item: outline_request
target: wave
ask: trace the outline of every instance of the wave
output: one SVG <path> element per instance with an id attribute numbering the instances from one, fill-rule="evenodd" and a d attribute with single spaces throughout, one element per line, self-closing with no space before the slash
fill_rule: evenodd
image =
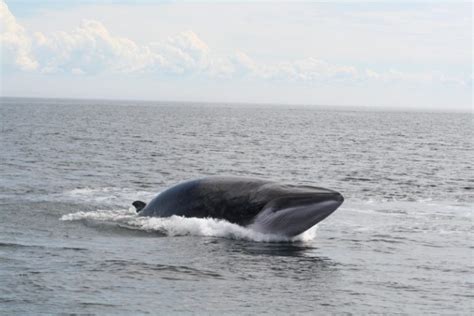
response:
<path id="1" fill-rule="evenodd" d="M 85 187 L 83 188 L 76 188 L 62 193 L 60 197 L 61 199 L 69 201 L 86 201 L 96 203 L 103 205 L 123 205 L 124 201 L 131 203 L 136 200 L 140 200 L 149 201 L 160 192 L 138 191 L 136 189 L 111 187 L 95 188 Z"/>
<path id="2" fill-rule="evenodd" d="M 90 187 L 80 187 L 65 191 L 59 194 L 53 195 L 55 199 L 59 198 L 65 200 L 87 200 L 91 202 L 95 202 L 109 204 L 123 204 L 124 201 L 130 201 L 139 200 L 148 201 L 161 192 L 159 191 L 139 191 L 135 188 L 103 187 L 96 188 Z M 421 197 L 417 198 L 396 198 L 376 197 L 362 198 L 347 196 L 345 204 L 350 201 L 359 204 L 371 205 L 384 204 L 392 204 L 396 203 L 409 204 L 418 203 L 428 205 L 432 205 L 434 204 L 468 206 L 472 207 L 474 201 L 456 200 L 438 200 L 431 198 L 425 198 Z"/>
<path id="3" fill-rule="evenodd" d="M 371 214 L 376 213 L 380 213 L 392 216 L 408 216 L 415 217 L 438 216 L 455 216 L 458 218 L 472 218 L 472 211 L 474 204 L 469 202 L 464 202 L 462 203 L 450 201 L 428 201 L 424 200 L 416 201 L 391 201 L 361 200 L 351 200 L 344 203 L 340 210 Z"/>
<path id="4" fill-rule="evenodd" d="M 210 218 L 187 218 L 179 216 L 173 216 L 165 218 L 151 217 L 141 217 L 137 215 L 133 209 L 126 210 L 101 210 L 86 212 L 79 212 L 63 215 L 59 220 L 66 221 L 88 221 L 112 224 L 130 229 L 134 229 L 149 232 L 157 232 L 169 236 L 186 236 L 190 235 L 194 236 L 217 237 L 232 239 L 253 241 L 260 242 L 287 242 L 310 241 L 316 238 L 317 225 L 313 227 L 302 234 L 291 238 L 284 236 L 272 234 L 266 234 L 222 220 Z"/>
<path id="5" fill-rule="evenodd" d="M 49 196 L 55 199 L 70 202 L 72 201 L 77 202 L 85 201 L 90 204 L 94 204 L 99 208 L 121 208 L 130 206 L 132 202 L 136 200 L 149 201 L 161 192 L 159 191 L 138 191 L 134 188 L 104 187 L 95 188 L 91 187 L 81 187 L 65 191 L 59 194 Z M 347 197 L 343 205 L 347 207 L 349 205 L 366 210 L 375 207 L 385 207 L 390 208 L 397 207 L 405 209 L 422 208 L 430 209 L 436 207 L 441 207 L 445 209 L 464 211 L 470 209 L 474 206 L 473 201 L 455 201 L 435 200 L 430 198 L 406 199 L 375 197 L 367 198 Z"/>

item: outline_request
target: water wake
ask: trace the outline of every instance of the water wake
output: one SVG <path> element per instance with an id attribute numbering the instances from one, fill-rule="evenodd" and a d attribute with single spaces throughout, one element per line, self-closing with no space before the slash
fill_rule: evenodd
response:
<path id="1" fill-rule="evenodd" d="M 222 220 L 207 218 L 188 218 L 177 216 L 173 216 L 165 218 L 149 217 L 138 217 L 133 209 L 128 210 L 101 210 L 86 212 L 78 212 L 65 215 L 59 219 L 63 221 L 85 221 L 102 222 L 148 232 L 158 232 L 170 236 L 184 236 L 189 235 L 196 236 L 219 237 L 233 239 L 254 241 L 261 242 L 284 242 L 307 241 L 315 239 L 317 227 L 313 227 L 304 233 L 294 237 L 289 237 L 271 234 L 266 234 Z"/>

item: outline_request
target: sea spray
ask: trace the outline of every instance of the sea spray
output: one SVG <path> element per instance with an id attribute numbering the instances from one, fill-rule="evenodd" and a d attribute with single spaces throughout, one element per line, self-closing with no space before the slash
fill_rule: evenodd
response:
<path id="1" fill-rule="evenodd" d="M 183 236 L 190 235 L 195 236 L 218 237 L 241 240 L 246 240 L 260 242 L 282 242 L 305 241 L 313 240 L 316 236 L 317 225 L 313 227 L 302 234 L 291 238 L 284 236 L 272 234 L 266 234 L 222 220 L 210 218 L 187 218 L 179 216 L 173 216 L 164 218 L 154 217 L 144 217 L 138 216 L 131 208 L 127 210 L 123 209 L 113 210 L 101 210 L 86 212 L 79 212 L 63 215 L 59 220 L 66 221 L 89 221 L 106 223 L 138 230 L 149 232 L 158 232 L 170 236 Z"/>

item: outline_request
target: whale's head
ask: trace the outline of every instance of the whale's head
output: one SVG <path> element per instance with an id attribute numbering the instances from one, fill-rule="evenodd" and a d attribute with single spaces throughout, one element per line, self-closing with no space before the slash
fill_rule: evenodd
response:
<path id="1" fill-rule="evenodd" d="M 288 236 L 295 236 L 300 234 L 312 227 L 324 219 L 332 213 L 343 203 L 344 199 L 340 193 L 335 191 L 316 187 L 296 187 L 292 186 L 291 188 L 286 187 L 285 190 L 279 190 L 279 194 L 271 199 L 265 205 L 261 211 L 255 218 L 250 227 L 257 231 Z"/>

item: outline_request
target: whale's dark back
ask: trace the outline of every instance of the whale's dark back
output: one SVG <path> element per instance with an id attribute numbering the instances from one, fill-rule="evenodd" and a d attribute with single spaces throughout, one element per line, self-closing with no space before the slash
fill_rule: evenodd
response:
<path id="1" fill-rule="evenodd" d="M 261 192 L 263 187 L 272 183 L 269 181 L 241 178 L 225 177 L 212 177 L 184 182 L 165 190 L 156 197 L 144 208 L 139 213 L 140 216 L 149 216 L 166 217 L 174 215 L 189 217 L 207 218 L 207 217 L 224 219 L 232 223 L 243 225 L 249 224 L 252 220 L 275 195 L 273 194 L 255 194 Z"/>

